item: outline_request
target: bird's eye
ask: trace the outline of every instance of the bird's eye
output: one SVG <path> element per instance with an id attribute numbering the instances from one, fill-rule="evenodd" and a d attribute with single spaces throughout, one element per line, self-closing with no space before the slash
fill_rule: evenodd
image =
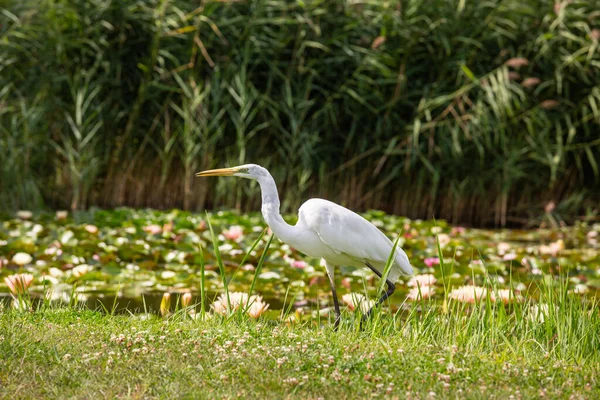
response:
<path id="1" fill-rule="evenodd" d="M 247 168 L 240 168 L 239 170 L 238 168 L 238 173 L 250 174 L 249 173 L 249 169 Z"/>

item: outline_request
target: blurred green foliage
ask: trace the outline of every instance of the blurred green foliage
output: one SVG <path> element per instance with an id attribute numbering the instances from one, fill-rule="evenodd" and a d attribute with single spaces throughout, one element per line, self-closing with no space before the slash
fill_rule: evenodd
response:
<path id="1" fill-rule="evenodd" d="M 181 207 L 198 210 L 217 205 L 255 210 L 260 199 L 257 188 L 235 179 L 194 180 L 193 173 L 200 169 L 254 162 L 269 168 L 282 189 L 284 209 L 291 211 L 309 196 L 320 195 L 356 209 L 377 208 L 415 218 L 447 218 L 454 222 L 502 225 L 521 222 L 543 213 L 544 204 L 554 201 L 563 218 L 598 214 L 600 145 L 600 1 L 495 1 L 473 2 L 441 0 L 379 1 L 217 1 L 1 0 L 0 5 L 0 207 L 5 209 L 49 207 L 85 208 L 89 206 Z"/>

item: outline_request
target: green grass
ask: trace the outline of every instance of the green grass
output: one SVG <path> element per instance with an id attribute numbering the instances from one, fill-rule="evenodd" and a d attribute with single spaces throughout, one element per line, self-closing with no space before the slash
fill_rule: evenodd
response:
<path id="1" fill-rule="evenodd" d="M 356 398 L 379 397 L 402 398 L 533 398 L 595 398 L 600 396 L 600 306 L 595 295 L 582 296 L 571 289 L 573 278 L 567 268 L 531 281 L 521 300 L 505 304 L 490 297 L 500 288 L 499 279 L 486 268 L 478 279 L 489 294 L 473 304 L 454 301 L 449 294 L 460 258 L 455 247 L 453 257 L 445 261 L 439 231 L 435 247 L 427 250 L 437 252 L 442 282 L 434 299 L 401 302 L 391 309 L 389 301 L 361 325 L 361 313 L 344 310 L 340 330 L 334 331 L 332 310 L 317 303 L 293 310 L 287 290 L 282 310 L 270 310 L 255 321 L 241 308 L 224 318 L 211 311 L 189 314 L 194 308 L 182 310 L 176 298 L 163 319 L 153 313 L 116 315 L 110 307 L 92 312 L 72 294 L 69 305 L 47 300 L 28 305 L 29 295 L 22 296 L 20 308 L 0 303 L 0 398 Z M 226 297 L 238 269 L 227 268 L 219 250 L 221 238 L 214 232 L 228 215 L 209 220 L 206 239 L 214 243 L 215 279 L 221 280 Z M 258 260 L 247 292 L 263 291 L 268 285 L 257 280 L 268 257 L 272 236 L 265 237 L 264 231 L 250 240 L 240 266 L 256 248 Z M 23 244 L 14 225 L 28 227 L 32 223 L 13 221 L 6 225 L 14 234 L 2 245 L 12 251 Z M 205 256 L 200 256 L 200 291 L 194 294 L 202 305 L 210 295 L 204 291 Z M 505 286 L 514 287 L 512 271 L 506 278 Z M 116 223 L 118 214 L 109 213 L 104 216 Z M 272 253 L 283 250 L 274 243 Z M 476 283 L 476 270 L 471 269 L 472 279 Z M 282 291 L 274 297 L 283 300 Z M 121 300 L 115 293 L 115 303 Z"/>
<path id="2" fill-rule="evenodd" d="M 0 398 L 11 398 L 357 398 L 377 397 L 416 398 L 458 398 L 509 398 L 536 398 L 542 395 L 552 398 L 593 398 L 598 396 L 600 357 L 596 343 L 596 352 L 581 344 L 591 338 L 575 337 L 564 340 L 558 331 L 554 340 L 560 346 L 539 339 L 545 335 L 537 330 L 521 330 L 534 325 L 515 319 L 507 326 L 498 318 L 466 318 L 461 325 L 457 313 L 429 315 L 432 320 L 394 326 L 390 317 L 383 317 L 377 330 L 359 331 L 350 314 L 343 315 L 344 322 L 337 333 L 327 324 L 319 328 L 311 324 L 290 325 L 273 321 L 255 321 L 238 318 L 227 321 L 217 318 L 204 321 L 185 319 L 180 315 L 165 321 L 156 317 L 145 319 L 129 316 L 112 316 L 90 311 L 70 309 L 47 309 L 34 313 L 5 312 L 0 315 Z M 578 319 L 583 315 L 571 315 L 573 325 L 596 324 L 587 328 L 599 331 L 598 317 Z M 576 327 L 565 328 L 573 333 Z"/>

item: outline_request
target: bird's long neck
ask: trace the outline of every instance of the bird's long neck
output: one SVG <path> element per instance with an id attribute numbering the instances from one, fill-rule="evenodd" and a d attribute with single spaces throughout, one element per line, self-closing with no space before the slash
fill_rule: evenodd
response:
<path id="1" fill-rule="evenodd" d="M 280 214 L 280 202 L 276 185 L 274 179 L 270 175 L 267 177 L 262 177 L 258 181 L 261 188 L 262 200 L 262 205 L 261 212 L 266 222 L 276 236 L 284 242 L 294 238 L 295 234 L 295 227 L 286 223 Z"/>

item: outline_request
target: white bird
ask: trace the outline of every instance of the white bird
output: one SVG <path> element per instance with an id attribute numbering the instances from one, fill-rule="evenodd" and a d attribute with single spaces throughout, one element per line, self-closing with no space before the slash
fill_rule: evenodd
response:
<path id="1" fill-rule="evenodd" d="M 280 214 L 280 202 L 275 181 L 267 169 L 255 164 L 248 164 L 234 167 L 209 170 L 197 173 L 198 177 L 215 176 L 235 176 L 254 180 L 259 183 L 262 194 L 262 215 L 272 231 L 279 239 L 308 256 L 324 260 L 331 287 L 336 315 L 335 328 L 340 324 L 340 309 L 334 282 L 334 267 L 342 265 L 359 267 L 366 266 L 381 278 L 386 264 L 393 249 L 393 244 L 390 239 L 371 223 L 359 215 L 344 207 L 324 199 L 314 198 L 307 201 L 299 208 L 297 224 L 293 226 L 286 223 Z M 413 270 L 406 253 L 397 245 L 395 256 L 386 280 L 387 290 L 373 307 L 382 304 L 395 290 L 395 283 L 399 276 L 412 274 Z M 372 308 L 365 315 L 370 315 Z"/>

